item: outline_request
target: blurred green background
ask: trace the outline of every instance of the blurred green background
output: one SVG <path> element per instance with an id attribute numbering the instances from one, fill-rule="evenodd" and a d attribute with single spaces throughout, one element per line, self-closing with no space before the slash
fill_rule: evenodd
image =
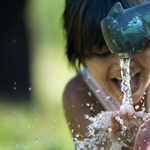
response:
<path id="1" fill-rule="evenodd" d="M 66 56 L 65 55 L 65 42 L 64 33 L 62 27 L 62 15 L 64 8 L 64 0 L 28 0 L 24 13 L 26 17 L 25 21 L 27 25 L 28 29 L 28 36 L 30 43 L 30 62 L 31 82 L 32 102 L 30 108 L 27 108 L 23 105 L 8 105 L 1 103 L 0 112 L 1 117 L 0 126 L 0 150 L 13 150 L 17 149 L 22 150 L 26 149 L 33 150 L 70 150 L 74 149 L 72 138 L 63 113 L 62 96 L 63 90 L 67 82 L 75 73 L 74 69 L 69 68 Z"/>

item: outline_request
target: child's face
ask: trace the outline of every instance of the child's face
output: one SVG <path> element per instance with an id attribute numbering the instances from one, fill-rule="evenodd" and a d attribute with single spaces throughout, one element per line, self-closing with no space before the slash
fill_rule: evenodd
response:
<path id="1" fill-rule="evenodd" d="M 120 63 L 118 58 L 118 54 L 111 54 L 107 46 L 105 44 L 100 52 L 98 49 L 95 49 L 94 54 L 91 58 L 85 60 L 86 65 L 92 75 L 99 85 L 110 93 L 116 98 L 121 101 L 120 96 L 122 96 L 123 95 L 121 91 L 121 74 Z M 146 45 L 145 45 L 141 52 L 132 53 L 132 58 L 130 64 L 130 75 L 132 76 L 131 81 L 131 87 L 133 102 L 135 104 L 140 101 L 142 97 L 144 92 L 147 88 L 149 84 L 150 80 L 149 78 L 150 70 L 150 46 Z"/>

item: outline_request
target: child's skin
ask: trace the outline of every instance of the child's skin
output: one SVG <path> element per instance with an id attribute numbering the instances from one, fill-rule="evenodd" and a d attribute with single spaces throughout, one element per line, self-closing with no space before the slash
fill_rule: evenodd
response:
<path id="1" fill-rule="evenodd" d="M 130 75 L 135 77 L 132 78 L 131 88 L 134 108 L 136 105 L 140 105 L 136 113 L 134 109 L 120 109 L 118 113 L 113 111 L 110 116 L 110 122 L 112 130 L 111 135 L 113 140 L 119 137 L 126 143 L 130 146 L 127 148 L 121 148 L 124 149 L 133 149 L 134 139 L 136 133 L 139 127 L 139 120 L 143 122 L 143 115 L 141 111 L 142 104 L 140 101 L 142 97 L 144 92 L 146 91 L 150 81 L 149 77 L 150 71 L 150 57 L 149 50 L 150 52 L 150 47 L 147 43 L 140 52 L 133 53 L 130 65 Z M 68 124 L 72 132 L 73 137 L 79 133 L 82 135 L 79 139 L 85 138 L 88 131 L 87 126 L 91 123 L 83 117 L 86 114 L 90 116 L 94 116 L 101 112 L 102 110 L 105 111 L 103 107 L 97 100 L 93 93 L 91 97 L 87 94 L 90 90 L 83 81 L 79 74 L 68 83 L 64 92 L 63 99 L 64 109 Z M 118 60 L 118 54 L 111 54 L 107 46 L 105 44 L 100 52 L 97 48 L 93 51 L 93 55 L 89 58 L 85 59 L 83 63 L 89 70 L 91 74 L 99 85 L 110 93 L 119 101 L 121 101 L 120 96 L 123 95 L 120 89 L 120 83 L 117 79 L 121 78 L 119 58 Z M 118 122 L 115 118 L 116 116 L 120 116 L 121 119 L 123 119 L 124 125 L 128 127 L 126 131 L 126 135 L 127 136 L 123 137 L 118 134 L 122 129 L 121 125 Z M 90 108 L 85 104 L 93 104 L 94 111 L 91 111 Z M 127 139 L 131 139 L 130 143 Z M 146 97 L 144 101 L 146 102 Z M 104 146 L 107 147 L 107 145 Z"/>
<path id="2" fill-rule="evenodd" d="M 141 149 L 145 150 L 149 150 L 150 148 L 150 120 L 148 120 L 145 124 L 140 127 L 140 129 L 137 134 L 134 147 L 134 150 L 139 150 L 139 147 L 141 147 Z"/>

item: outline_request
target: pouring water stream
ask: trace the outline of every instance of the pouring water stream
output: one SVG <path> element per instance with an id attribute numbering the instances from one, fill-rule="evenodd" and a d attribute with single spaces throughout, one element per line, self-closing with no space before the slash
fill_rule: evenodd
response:
<path id="1" fill-rule="evenodd" d="M 132 98 L 129 97 L 131 97 L 131 93 L 130 80 L 131 80 L 130 73 L 130 58 L 126 59 L 120 59 L 121 75 L 122 78 L 121 89 L 123 93 L 123 96 L 121 108 L 131 108 L 133 107 L 133 103 Z"/>

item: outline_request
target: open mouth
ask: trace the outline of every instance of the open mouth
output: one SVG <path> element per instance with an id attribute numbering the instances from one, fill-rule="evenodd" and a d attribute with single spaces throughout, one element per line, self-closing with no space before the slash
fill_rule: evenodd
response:
<path id="1" fill-rule="evenodd" d="M 131 77 L 130 84 L 132 94 L 134 94 L 137 90 L 139 87 L 139 82 L 140 84 L 139 79 L 139 73 L 135 74 Z M 121 85 L 122 79 L 120 78 L 113 78 L 112 80 L 113 82 L 117 87 L 120 91 L 121 92 L 122 92 L 121 89 Z"/>

